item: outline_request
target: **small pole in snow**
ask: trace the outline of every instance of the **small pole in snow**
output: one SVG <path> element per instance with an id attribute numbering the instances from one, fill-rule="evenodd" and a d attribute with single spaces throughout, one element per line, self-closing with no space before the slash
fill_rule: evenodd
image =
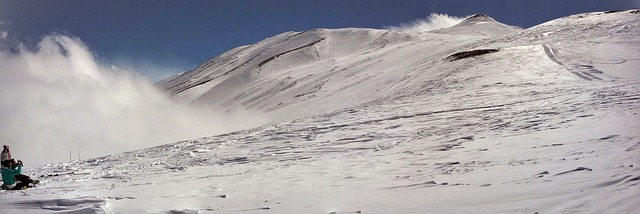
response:
<path id="1" fill-rule="evenodd" d="M 73 151 L 69 150 L 70 160 L 71 163 L 72 159 L 72 153 L 71 152 Z"/>
<path id="2" fill-rule="evenodd" d="M 78 149 L 78 156 L 77 160 L 80 160 L 80 153 Z"/>

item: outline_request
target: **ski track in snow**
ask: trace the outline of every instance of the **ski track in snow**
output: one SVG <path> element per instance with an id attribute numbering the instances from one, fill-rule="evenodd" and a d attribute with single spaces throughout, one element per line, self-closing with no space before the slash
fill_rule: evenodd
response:
<path id="1" fill-rule="evenodd" d="M 41 177 L 41 185 L 26 191 L 0 191 L 0 204 L 7 213 L 470 213 L 633 213 L 640 203 L 640 159 L 640 123 L 640 88 L 637 80 L 612 77 L 575 57 L 568 44 L 558 44 L 547 41 L 566 32 L 549 30 L 549 25 L 562 23 L 562 19 L 516 33 L 457 44 L 460 52 L 492 44 L 504 44 L 498 52 L 449 62 L 420 59 L 403 68 L 413 71 L 394 85 L 380 85 L 394 93 L 349 107 L 275 123 L 258 128 L 68 163 L 50 164 L 27 172 L 33 177 Z M 322 91 L 340 87 L 346 90 L 376 77 L 367 72 L 342 74 L 357 68 L 381 68 L 368 54 L 392 56 L 399 50 L 418 50 L 429 45 L 429 40 L 393 44 L 387 40 L 370 46 L 372 51 L 358 56 L 350 55 L 358 63 L 320 64 L 332 72 L 342 70 L 339 74 L 327 74 L 353 81 L 342 85 L 328 81 L 311 84 L 294 94 L 297 99 L 321 95 Z M 274 44 L 289 46 L 289 52 L 258 45 L 231 51 L 228 55 L 238 55 L 251 48 L 262 48 L 266 51 L 250 56 L 248 61 L 232 61 L 225 65 L 238 64 L 224 75 L 244 65 L 258 62 L 261 67 L 275 67 L 290 54 L 304 51 L 317 43 L 332 42 L 330 38 L 312 38 L 317 42 L 309 46 L 298 32 L 272 37 Z M 426 79 L 419 79 L 420 88 L 402 88 L 402 83 L 413 83 L 421 68 L 439 70 Z M 277 87 L 260 92 L 276 94 L 278 87 L 287 88 L 296 77 L 279 80 Z M 206 78 L 193 82 L 180 82 L 190 88 L 212 81 Z M 260 105 L 262 95 L 245 102 Z M 226 58 L 216 57 L 202 67 L 206 67 Z M 532 38 L 535 42 L 512 41 L 516 38 Z M 452 54 L 440 49 L 443 58 Z M 386 31 L 383 38 L 390 39 Z"/>
<path id="2" fill-rule="evenodd" d="M 602 78 L 595 75 L 596 74 L 602 74 L 603 72 L 598 70 L 593 67 L 593 65 L 567 65 L 564 63 L 559 59 L 558 58 L 556 54 L 557 51 L 548 45 L 544 44 L 543 47 L 545 51 L 545 52 L 551 60 L 562 66 L 563 66 L 573 74 L 581 78 L 589 81 L 594 80 L 603 80 Z"/>

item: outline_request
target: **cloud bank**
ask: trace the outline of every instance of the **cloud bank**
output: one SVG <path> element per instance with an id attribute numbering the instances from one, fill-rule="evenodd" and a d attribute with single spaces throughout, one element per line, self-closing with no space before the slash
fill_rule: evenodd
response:
<path id="1" fill-rule="evenodd" d="M 218 113 L 192 106 L 178 104 L 156 89 L 150 82 L 131 71 L 97 63 L 93 53 L 77 38 L 59 35 L 46 36 L 38 44 L 36 50 L 30 50 L 22 45 L 7 45 L 8 39 L 6 33 L 0 32 L 0 55 L 0 142 L 11 146 L 13 157 L 24 161 L 27 166 L 34 166 L 48 163 L 69 161 L 70 149 L 74 160 L 79 150 L 81 158 L 94 157 L 174 142 L 181 140 L 198 138 L 261 125 L 269 121 L 261 115 L 238 111 L 234 113 Z"/>
<path id="2" fill-rule="evenodd" d="M 393 26 L 387 27 L 387 29 L 412 33 L 429 31 L 453 26 L 463 21 L 467 17 L 459 17 L 451 16 L 444 14 L 432 13 L 429 17 L 420 19 L 407 23 L 400 24 L 399 26 Z"/>

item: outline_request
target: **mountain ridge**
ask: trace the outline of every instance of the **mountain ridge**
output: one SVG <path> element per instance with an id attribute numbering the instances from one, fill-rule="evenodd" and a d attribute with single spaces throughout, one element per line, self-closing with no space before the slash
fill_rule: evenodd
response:
<path id="1" fill-rule="evenodd" d="M 397 79 L 398 75 L 390 76 L 384 73 L 372 74 L 367 71 L 366 65 L 373 66 L 384 64 L 383 71 L 395 67 L 402 67 L 391 72 L 409 73 L 430 68 L 418 66 L 407 72 L 405 64 L 417 65 L 427 62 L 432 66 L 442 66 L 442 59 L 462 51 L 477 49 L 506 48 L 501 45 L 505 39 L 529 41 L 529 32 L 539 33 L 535 26 L 526 30 L 518 29 L 502 24 L 483 14 L 477 14 L 449 28 L 416 34 L 385 30 L 347 28 L 343 29 L 317 29 L 301 32 L 286 32 L 266 39 L 255 44 L 236 48 L 211 59 L 189 72 L 161 81 L 157 85 L 170 93 L 175 98 L 190 103 L 226 109 L 245 108 L 271 113 L 275 118 L 295 119 L 300 116 L 309 116 L 316 113 L 292 113 L 299 116 L 286 116 L 289 112 L 302 111 L 292 107 L 298 105 L 319 105 L 336 102 L 359 105 L 398 93 L 403 86 L 391 87 L 396 89 L 371 98 L 366 98 L 365 92 L 337 90 L 331 95 L 322 92 L 331 84 L 379 84 L 386 81 L 399 82 L 408 80 Z M 343 77 L 336 79 L 336 77 L 359 75 L 363 78 L 350 83 Z M 315 72 L 305 73 L 300 67 L 308 68 Z M 410 56 L 403 56 L 402 50 L 406 50 Z M 429 52 L 422 51 L 415 46 L 420 46 Z M 345 104 L 340 104 L 340 108 L 349 107 Z M 327 108 L 329 112 L 339 109 Z M 521 46 L 527 44 L 521 43 L 512 46 Z M 328 96 L 332 96 L 337 99 L 333 101 Z M 390 60 L 398 63 L 385 63 Z"/>

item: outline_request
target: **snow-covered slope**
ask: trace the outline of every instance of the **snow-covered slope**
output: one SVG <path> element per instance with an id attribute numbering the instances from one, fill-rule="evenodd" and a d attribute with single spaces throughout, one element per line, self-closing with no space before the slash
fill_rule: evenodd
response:
<path id="1" fill-rule="evenodd" d="M 498 35 L 517 32 L 516 28 L 504 25 L 484 15 L 475 15 L 448 30 L 441 30 L 430 33 L 413 34 L 387 30 L 359 29 L 340 29 L 336 30 L 320 29 L 303 32 L 288 32 L 264 40 L 254 45 L 236 48 L 208 61 L 191 71 L 165 80 L 157 84 L 178 99 L 214 107 L 234 109 L 240 107 L 267 112 L 279 121 L 287 120 L 330 112 L 348 107 L 352 107 L 410 91 L 419 92 L 425 81 L 436 79 L 441 73 L 443 67 L 454 69 L 444 58 L 456 52 L 463 45 L 485 38 L 489 35 Z"/>
<path id="2" fill-rule="evenodd" d="M 487 16 L 474 16 L 453 28 L 415 34 L 384 30 L 362 29 L 320 29 L 303 32 L 287 32 L 248 46 L 236 48 L 210 60 L 191 71 L 157 83 L 179 101 L 225 109 L 243 108 L 267 112 L 275 118 L 271 124 L 258 128 L 64 164 L 52 164 L 30 171 L 33 176 L 44 175 L 42 186 L 27 191 L 1 192 L 3 211 L 25 213 L 57 212 L 96 213 L 472 213 L 635 213 L 640 207 L 640 85 L 640 80 L 633 78 L 640 55 L 640 15 L 638 10 L 581 14 L 562 18 L 523 30 L 506 27 Z"/>
<path id="3" fill-rule="evenodd" d="M 563 67 L 556 68 L 555 74 L 575 74 L 574 78 L 593 79 L 607 79 L 599 68 L 608 68 L 607 76 L 630 76 L 623 74 L 637 64 L 637 50 L 633 50 L 634 36 L 639 34 L 630 20 L 635 14 L 627 12 L 602 14 L 585 14 L 583 18 L 569 17 L 524 30 L 502 24 L 485 15 L 480 14 L 472 16 L 455 26 L 445 29 L 416 34 L 370 29 L 340 29 L 336 30 L 320 29 L 303 32 L 289 32 L 278 35 L 253 45 L 236 48 L 210 60 L 191 71 L 162 81 L 158 84 L 178 100 L 224 109 L 246 108 L 270 113 L 276 122 L 325 113 L 408 94 L 422 93 L 426 81 L 446 81 L 447 72 L 463 68 L 445 59 L 450 55 L 463 51 L 486 48 L 501 49 L 505 51 L 528 52 L 532 49 L 541 50 Z M 618 31 L 613 41 L 608 38 L 611 27 Z M 624 48 L 627 53 L 616 51 Z M 486 74 L 484 80 L 494 74 Z"/>
<path id="4" fill-rule="evenodd" d="M 233 108 L 241 107 L 268 112 L 281 121 L 328 112 L 373 100 L 379 96 L 366 96 L 378 86 L 373 83 L 387 79 L 391 72 L 379 71 L 367 71 L 374 66 L 382 67 L 386 70 L 405 70 L 406 63 L 398 63 L 399 58 L 406 55 L 405 51 L 398 52 L 401 47 L 421 39 L 417 36 L 390 31 L 366 29 L 341 29 L 337 30 L 318 29 L 299 33 L 289 32 L 278 35 L 253 45 L 234 49 L 218 57 L 212 59 L 192 71 L 158 83 L 178 99 L 219 108 Z M 384 62 L 378 60 L 381 56 L 394 61 Z M 321 107 L 312 110 L 305 106 Z M 421 50 L 410 50 L 416 52 Z"/>

